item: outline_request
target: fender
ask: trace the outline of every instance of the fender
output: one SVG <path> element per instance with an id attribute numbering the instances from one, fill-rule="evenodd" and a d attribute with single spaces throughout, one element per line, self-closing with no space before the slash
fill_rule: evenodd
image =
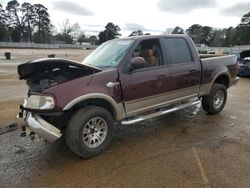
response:
<path id="1" fill-rule="evenodd" d="M 231 82 L 231 77 L 228 71 L 222 71 L 217 74 L 216 75 L 213 79 L 209 87 L 208 93 L 210 93 L 210 91 L 212 87 L 212 86 L 215 82 L 216 79 L 220 76 L 224 75 L 228 77 L 229 81 L 230 84 Z"/>
<path id="2" fill-rule="evenodd" d="M 122 103 L 116 103 L 114 99 L 111 97 L 105 94 L 101 93 L 90 93 L 92 94 L 88 94 L 80 96 L 74 99 L 67 104 L 63 109 L 63 111 L 65 111 L 71 109 L 72 107 L 80 102 L 90 99 L 101 99 L 106 101 L 109 102 L 115 111 L 116 113 L 116 119 L 119 120 L 120 120 L 126 117 L 126 116 Z"/>

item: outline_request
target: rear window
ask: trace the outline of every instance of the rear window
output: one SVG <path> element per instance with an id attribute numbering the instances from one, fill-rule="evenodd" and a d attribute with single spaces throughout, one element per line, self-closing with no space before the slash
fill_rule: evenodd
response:
<path id="1" fill-rule="evenodd" d="M 169 59 L 171 64 L 177 64 L 181 63 L 192 62 L 192 57 L 188 46 L 185 40 L 180 38 L 166 38 L 168 39 L 164 39 L 165 44 L 169 53 Z"/>

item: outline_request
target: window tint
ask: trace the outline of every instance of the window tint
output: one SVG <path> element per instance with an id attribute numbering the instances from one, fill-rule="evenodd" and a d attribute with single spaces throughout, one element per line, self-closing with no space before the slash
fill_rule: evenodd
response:
<path id="1" fill-rule="evenodd" d="M 168 50 L 169 54 L 170 63 L 173 64 L 183 63 L 188 62 L 192 62 L 192 57 L 190 53 L 189 48 L 185 40 L 184 39 L 176 38 L 167 38 L 169 39 L 165 39 L 165 44 Z"/>

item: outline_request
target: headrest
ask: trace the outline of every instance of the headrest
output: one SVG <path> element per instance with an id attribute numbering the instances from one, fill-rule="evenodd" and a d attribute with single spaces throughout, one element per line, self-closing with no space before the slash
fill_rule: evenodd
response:
<path id="1" fill-rule="evenodd" d="M 154 56 L 154 53 L 152 49 L 146 49 L 141 51 L 141 56 L 144 57 L 149 57 Z"/>

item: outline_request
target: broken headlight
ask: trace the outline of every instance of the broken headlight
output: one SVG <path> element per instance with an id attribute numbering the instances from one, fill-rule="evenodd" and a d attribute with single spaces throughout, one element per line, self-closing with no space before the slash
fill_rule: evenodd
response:
<path id="1" fill-rule="evenodd" d="M 53 97 L 52 96 L 42 95 L 32 95 L 28 97 L 26 106 L 24 107 L 29 109 L 44 110 L 53 109 L 55 105 L 55 101 Z"/>

